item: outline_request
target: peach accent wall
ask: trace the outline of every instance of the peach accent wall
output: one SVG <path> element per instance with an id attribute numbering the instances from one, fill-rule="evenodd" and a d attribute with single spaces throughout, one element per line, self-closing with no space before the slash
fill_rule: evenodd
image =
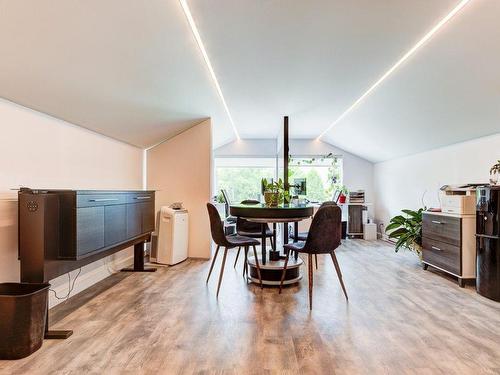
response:
<path id="1" fill-rule="evenodd" d="M 206 120 L 199 124 L 147 151 L 147 188 L 157 190 L 156 197 L 156 208 L 157 212 L 161 206 L 170 204 L 177 201 L 182 201 L 189 212 L 189 257 L 210 258 L 210 231 L 206 203 L 210 199 L 211 187 L 211 165 L 212 153 L 211 120 Z"/>
<path id="2" fill-rule="evenodd" d="M 142 150 L 24 107 L 0 99 L 0 282 L 19 280 L 19 263 L 17 259 L 17 192 L 9 190 L 21 186 L 45 188 L 94 189 L 140 189 L 142 185 Z M 75 292 L 103 278 L 96 276 L 95 268 L 102 265 L 100 263 L 86 266 L 79 278 L 75 288 Z M 129 256 L 128 250 L 116 254 L 118 258 Z M 94 272 L 86 278 L 86 271 Z M 64 276 L 60 283 L 66 283 Z M 55 285 L 59 284 L 56 279 Z"/>

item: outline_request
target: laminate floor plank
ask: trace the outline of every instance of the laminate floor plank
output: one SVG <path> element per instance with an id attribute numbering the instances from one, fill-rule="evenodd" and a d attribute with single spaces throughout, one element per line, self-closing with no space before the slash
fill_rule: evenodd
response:
<path id="1" fill-rule="evenodd" d="M 286 287 L 280 296 L 275 288 L 261 288 L 242 280 L 242 258 L 236 268 L 232 267 L 236 251 L 229 252 L 219 298 L 215 296 L 221 260 L 216 263 L 212 279 L 205 285 L 209 261 L 189 260 L 173 267 L 160 267 L 156 273 L 117 274 L 51 310 L 54 329 L 73 329 L 75 334 L 66 340 L 45 341 L 41 349 L 28 358 L 16 361 L 0 361 L 0 374 L 187 374 L 210 375 L 317 374 L 500 374 L 500 304 L 478 295 L 473 287 L 459 288 L 454 279 L 437 271 L 422 269 L 416 256 L 410 253 L 394 253 L 393 247 L 381 241 L 348 240 L 336 251 L 349 297 L 347 302 L 340 287 L 331 258 L 319 255 L 319 270 L 315 270 L 313 312 L 308 311 L 307 274 L 298 285 Z"/>

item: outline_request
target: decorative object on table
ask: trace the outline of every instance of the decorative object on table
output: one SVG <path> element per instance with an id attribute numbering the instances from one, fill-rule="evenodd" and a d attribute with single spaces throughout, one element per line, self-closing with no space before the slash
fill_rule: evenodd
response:
<path id="1" fill-rule="evenodd" d="M 347 187 L 344 184 L 341 188 L 340 186 L 338 198 L 338 203 L 342 203 L 340 204 L 346 203 L 346 202 L 348 191 Z"/>
<path id="2" fill-rule="evenodd" d="M 415 252 L 422 260 L 422 214 L 425 208 L 421 208 L 416 211 L 408 209 L 403 209 L 402 212 L 406 215 L 398 215 L 392 218 L 385 231 L 388 233 L 390 239 L 396 240 L 395 251 L 397 252 L 402 248 Z"/>
<path id="3" fill-rule="evenodd" d="M 285 189 L 284 184 L 281 178 L 277 181 L 268 183 L 266 179 L 262 179 L 262 185 L 264 189 L 264 197 L 266 206 L 271 207 L 275 207 L 282 203 L 290 203 L 290 195 L 288 189 Z"/>
<path id="4" fill-rule="evenodd" d="M 172 204 L 167 207 L 174 209 L 172 210 L 179 210 L 183 209 L 183 203 L 181 202 L 173 202 Z"/>
<path id="5" fill-rule="evenodd" d="M 491 186 L 492 185 L 496 185 L 499 183 L 500 177 L 500 160 L 498 160 L 497 163 L 492 166 L 490 170 L 490 178 L 489 178 Z"/>

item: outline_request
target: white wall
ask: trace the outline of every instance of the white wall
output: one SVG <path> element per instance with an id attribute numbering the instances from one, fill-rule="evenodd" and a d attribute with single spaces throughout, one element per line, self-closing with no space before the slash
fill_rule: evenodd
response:
<path id="1" fill-rule="evenodd" d="M 489 169 L 500 157 L 500 133 L 495 135 L 465 142 L 409 156 L 375 164 L 374 171 L 375 199 L 376 204 L 375 215 L 378 222 L 386 224 L 391 217 L 399 213 L 402 208 L 414 209 L 422 206 L 422 197 L 425 193 L 424 202 L 427 207 L 439 207 L 438 194 L 441 185 L 450 184 L 478 183 L 489 182 Z"/>
<path id="2" fill-rule="evenodd" d="M 276 140 L 272 139 L 239 139 L 226 144 L 214 150 L 214 156 L 217 157 L 276 157 Z"/>
<path id="3" fill-rule="evenodd" d="M 189 246 L 188 253 L 189 257 L 209 258 L 211 240 L 209 222 L 206 204 L 210 199 L 212 153 L 211 120 L 206 120 L 161 144 L 152 148 L 147 151 L 147 185 L 149 189 L 157 190 L 156 197 L 156 210 L 165 205 L 180 201 L 189 212 Z"/>
<path id="4" fill-rule="evenodd" d="M 46 115 L 0 99 L 0 125 L 1 129 L 0 146 L 0 282 L 19 280 L 19 263 L 17 259 L 17 193 L 9 190 L 21 186 L 44 188 L 92 189 L 140 189 L 142 174 L 142 150 L 100 135 Z M 75 287 L 75 293 L 107 276 L 108 268 L 101 261 L 84 267 Z M 109 265 L 110 269 L 130 261 L 131 250 L 125 250 L 111 257 L 118 263 Z M 53 285 L 61 294 L 65 294 L 67 278 L 63 276 L 53 281 Z"/>

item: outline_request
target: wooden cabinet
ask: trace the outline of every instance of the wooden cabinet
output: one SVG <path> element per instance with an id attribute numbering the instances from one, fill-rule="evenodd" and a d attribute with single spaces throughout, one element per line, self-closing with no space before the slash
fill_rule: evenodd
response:
<path id="1" fill-rule="evenodd" d="M 105 243 L 105 235 L 104 214 L 105 208 L 101 206 L 102 207 L 84 207 L 77 210 L 76 217 L 76 252 L 80 257 L 88 253 L 104 247 Z"/>
<path id="2" fill-rule="evenodd" d="M 107 246 L 127 240 L 127 222 L 126 205 L 121 204 L 119 205 L 112 205 L 104 207 L 104 226 L 105 240 L 104 245 Z"/>
<path id="3" fill-rule="evenodd" d="M 458 277 L 459 285 L 464 286 L 464 279 L 475 279 L 475 215 L 454 215 L 450 214 L 425 212 L 423 215 L 422 226 L 422 234 L 423 256 L 424 268 L 431 266 L 451 274 Z"/>

